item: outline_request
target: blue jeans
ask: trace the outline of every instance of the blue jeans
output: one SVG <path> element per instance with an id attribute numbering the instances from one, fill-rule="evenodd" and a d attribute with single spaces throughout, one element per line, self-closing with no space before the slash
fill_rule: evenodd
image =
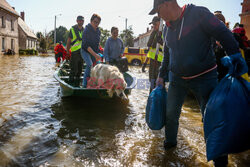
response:
<path id="1" fill-rule="evenodd" d="M 170 82 L 168 90 L 167 105 L 166 121 L 165 126 L 165 135 L 167 142 L 173 143 L 177 143 L 177 135 L 179 123 L 179 118 L 181 113 L 181 109 L 184 102 L 185 97 L 189 89 L 193 94 L 194 94 L 199 104 L 203 118 L 206 105 L 207 102 L 210 94 L 217 85 L 218 83 L 217 76 L 217 72 L 218 71 L 214 70 L 210 72 L 198 77 L 193 79 L 185 80 L 175 75 L 171 72 L 169 74 L 169 78 Z"/>
<path id="2" fill-rule="evenodd" d="M 94 57 L 87 52 L 85 50 L 81 49 L 81 55 L 84 60 L 86 64 L 86 66 L 83 79 L 83 87 L 86 88 L 87 86 L 87 81 L 90 76 L 91 71 L 91 67 L 92 67 L 94 61 L 95 61 Z"/>

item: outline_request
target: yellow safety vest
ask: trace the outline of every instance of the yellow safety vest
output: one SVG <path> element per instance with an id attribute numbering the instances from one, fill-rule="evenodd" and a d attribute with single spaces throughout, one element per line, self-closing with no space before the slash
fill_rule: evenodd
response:
<path id="1" fill-rule="evenodd" d="M 249 82 L 250 82 L 250 77 L 249 79 L 248 73 L 246 73 L 242 75 L 241 74 L 242 78 L 243 78 Z M 244 50 L 242 49 L 240 49 L 241 53 L 243 58 L 245 59 L 245 57 Z"/>
<path id="2" fill-rule="evenodd" d="M 151 58 L 151 59 L 155 60 L 156 50 L 156 48 L 153 48 L 151 46 L 148 52 L 147 57 Z M 157 57 L 157 61 L 162 62 L 163 60 L 163 52 L 161 51 L 160 50 Z M 163 51 L 163 46 L 160 45 L 160 47 Z"/>
<path id="3" fill-rule="evenodd" d="M 82 40 L 77 40 L 77 37 L 74 29 L 73 26 L 70 30 L 72 33 L 73 39 L 72 37 L 71 43 L 73 43 L 73 45 L 71 47 L 71 51 L 73 52 L 78 50 L 81 49 L 82 41 Z M 79 32 L 79 37 L 82 39 L 82 32 Z"/>

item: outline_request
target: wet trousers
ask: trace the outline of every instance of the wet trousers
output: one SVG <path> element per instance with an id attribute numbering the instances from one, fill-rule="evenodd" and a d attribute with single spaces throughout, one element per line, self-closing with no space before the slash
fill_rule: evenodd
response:
<path id="1" fill-rule="evenodd" d="M 177 135 L 179 123 L 179 119 L 181 112 L 182 106 L 184 102 L 185 97 L 189 89 L 195 96 L 199 104 L 201 112 L 203 119 L 205 107 L 208 100 L 210 94 L 217 85 L 218 83 L 216 70 L 214 70 L 210 72 L 196 78 L 187 80 L 182 79 L 182 78 L 175 75 L 171 72 L 169 74 L 169 79 L 170 81 L 168 90 L 167 107 L 166 119 L 165 130 L 165 136 L 167 141 L 171 143 L 176 143 L 177 141 Z"/>
<path id="2" fill-rule="evenodd" d="M 202 116 L 202 120 L 204 116 L 204 111 L 211 92 L 212 92 L 217 85 L 218 84 L 217 73 L 217 72 L 218 71 L 214 70 L 210 72 L 196 78 L 187 80 L 182 79 L 182 78 L 175 75 L 171 72 L 169 74 L 169 78 L 170 82 L 168 90 L 167 107 L 166 120 L 165 129 L 165 133 L 166 141 L 170 143 L 176 144 L 177 142 L 177 136 L 180 116 L 183 103 L 186 95 L 189 90 L 193 93 L 197 100 L 199 104 Z M 216 166 L 226 166 L 227 162 L 227 156 L 222 156 L 215 160 L 214 161 Z"/>
<path id="3" fill-rule="evenodd" d="M 86 66 L 83 78 L 83 87 L 85 88 L 87 87 L 87 83 L 89 76 L 90 78 L 91 68 L 93 64 L 94 61 L 95 63 L 95 58 L 87 52 L 85 50 L 81 49 L 81 55 L 84 60 L 86 64 Z"/>
<path id="4" fill-rule="evenodd" d="M 76 82 L 79 82 L 80 81 L 80 77 L 82 72 L 83 62 L 83 60 L 81 56 L 80 50 L 72 52 L 70 60 L 70 72 L 69 81 L 73 83 Z M 80 83 L 76 83 L 78 84 Z"/>

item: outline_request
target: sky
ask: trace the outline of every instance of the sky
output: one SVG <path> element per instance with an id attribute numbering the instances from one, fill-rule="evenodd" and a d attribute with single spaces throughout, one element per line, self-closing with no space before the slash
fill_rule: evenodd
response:
<path id="1" fill-rule="evenodd" d="M 100 26 L 100 27 L 110 30 L 112 26 L 118 27 L 120 31 L 125 30 L 125 21 L 127 17 L 127 27 L 131 26 L 135 37 L 146 32 L 147 28 L 151 26 L 149 24 L 154 16 L 148 15 L 153 6 L 153 0 L 6 0 L 11 6 L 15 7 L 15 10 L 19 13 L 24 10 L 25 14 L 25 21 L 28 26 L 35 32 L 48 32 L 54 29 L 55 16 L 57 16 L 56 23 L 56 27 L 63 26 L 70 30 L 71 26 L 76 24 L 76 17 L 80 15 L 84 16 L 85 20 L 84 26 L 88 24 L 93 13 L 96 13 L 101 16 L 102 20 Z M 232 28 L 236 22 L 240 22 L 239 14 L 241 13 L 242 8 L 241 4 L 244 0 L 177 0 L 177 1 L 181 7 L 185 4 L 194 4 L 198 6 L 205 6 L 212 12 L 220 10 L 225 17 L 226 21 L 230 21 L 230 27 Z"/>

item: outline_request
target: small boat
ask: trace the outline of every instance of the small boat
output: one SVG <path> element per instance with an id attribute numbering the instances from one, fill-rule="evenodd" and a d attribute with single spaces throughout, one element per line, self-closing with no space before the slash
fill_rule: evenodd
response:
<path id="1" fill-rule="evenodd" d="M 69 76 L 70 70 L 69 63 L 65 61 L 57 68 L 57 69 L 54 74 L 54 78 L 59 82 L 61 91 L 61 95 L 62 97 L 73 96 L 77 96 L 89 98 L 93 98 L 110 99 L 110 98 L 107 92 L 107 89 L 101 88 L 96 89 L 94 88 L 84 88 L 80 86 L 73 86 L 73 84 L 69 83 Z M 129 72 L 124 72 L 126 73 L 123 73 L 124 78 L 127 84 L 127 86 L 125 90 L 124 91 L 125 94 L 128 95 L 132 92 L 131 91 L 136 85 L 134 80 L 135 80 Z M 85 69 L 85 65 L 83 68 L 83 72 Z M 113 97 L 116 98 L 117 96 L 116 97 L 115 93 Z"/>

